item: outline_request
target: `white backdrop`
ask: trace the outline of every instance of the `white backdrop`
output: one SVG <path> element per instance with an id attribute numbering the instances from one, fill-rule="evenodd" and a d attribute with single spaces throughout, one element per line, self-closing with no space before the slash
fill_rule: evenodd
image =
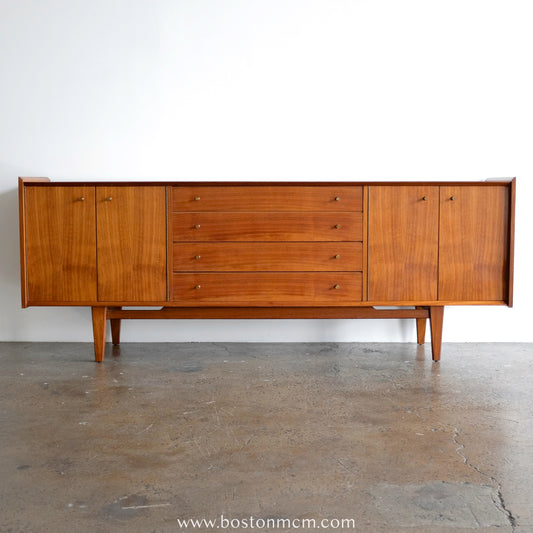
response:
<path id="1" fill-rule="evenodd" d="M 531 281 L 533 209 L 526 206 L 532 193 L 533 153 L 533 2 L 527 0 L 0 0 L 0 340 L 91 340 L 90 312 L 83 308 L 20 308 L 17 176 L 48 176 L 55 179 L 176 180 L 463 180 L 518 176 L 515 288 L 515 308 L 478 307 L 446 308 L 444 341 L 533 341 L 529 303 L 533 298 Z M 123 341 L 415 341 L 414 323 L 395 321 L 125 321 Z"/>

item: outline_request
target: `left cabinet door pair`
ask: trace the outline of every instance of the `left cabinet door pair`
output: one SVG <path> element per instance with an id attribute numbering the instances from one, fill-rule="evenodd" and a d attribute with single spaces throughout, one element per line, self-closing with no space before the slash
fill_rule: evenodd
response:
<path id="1" fill-rule="evenodd" d="M 165 186 L 27 186 L 25 190 L 25 228 L 28 304 L 80 303 L 87 304 L 102 302 L 108 303 L 165 301 L 167 293 L 166 253 L 166 201 Z"/>

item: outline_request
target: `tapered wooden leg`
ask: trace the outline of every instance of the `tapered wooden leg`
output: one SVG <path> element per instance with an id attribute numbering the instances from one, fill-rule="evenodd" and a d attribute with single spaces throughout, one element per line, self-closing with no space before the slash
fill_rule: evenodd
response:
<path id="1" fill-rule="evenodd" d="M 111 328 L 112 340 L 113 345 L 119 345 L 120 343 L 120 337 L 121 319 L 112 319 L 110 320 L 111 324 Z"/>
<path id="2" fill-rule="evenodd" d="M 418 318 L 417 320 L 416 318 L 417 336 L 417 343 L 420 345 L 424 344 L 425 342 L 426 327 L 427 321 L 425 318 Z M 416 307 L 416 309 L 425 309 L 422 307 Z"/>
<path id="3" fill-rule="evenodd" d="M 92 307 L 92 313 L 93 331 L 94 341 L 95 361 L 100 362 L 104 361 L 105 349 L 106 331 L 107 307 Z"/>
<path id="4" fill-rule="evenodd" d="M 113 345 L 119 345 L 120 343 L 120 337 L 121 319 L 120 319 L 114 318 L 116 319 L 110 319 L 111 327 L 112 341 Z M 119 310 L 123 309 L 120 307 L 116 307 L 118 308 L 112 308 L 115 310 Z"/>
<path id="5" fill-rule="evenodd" d="M 433 361 L 437 362 L 440 361 L 442 337 L 444 306 L 433 306 L 428 309 L 430 309 L 430 325 L 431 331 L 432 351 L 432 355 Z"/>

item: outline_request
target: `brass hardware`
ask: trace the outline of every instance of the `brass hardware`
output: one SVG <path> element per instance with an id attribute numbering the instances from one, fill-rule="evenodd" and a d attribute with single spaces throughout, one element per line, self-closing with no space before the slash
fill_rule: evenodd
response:
<path id="1" fill-rule="evenodd" d="M 81 197 L 80 196 L 79 201 L 85 201 L 85 197 Z"/>
<path id="2" fill-rule="evenodd" d="M 428 199 L 428 197 L 427 196 L 423 196 L 422 199 L 423 201 L 427 201 Z"/>
<path id="3" fill-rule="evenodd" d="M 201 225 L 199 224 L 195 224 L 194 227 L 196 229 L 200 229 Z"/>
<path id="4" fill-rule="evenodd" d="M 335 197 L 335 201 L 340 201 L 340 197 Z"/>
<path id="5" fill-rule="evenodd" d="M 201 259 L 201 255 L 196 255 L 195 258 L 197 260 Z"/>
<path id="6" fill-rule="evenodd" d="M 333 288 L 336 289 L 340 289 L 340 285 L 339 284 L 335 284 Z"/>
<path id="7" fill-rule="evenodd" d="M 337 254 L 333 257 L 336 259 L 340 259 L 341 256 L 338 254 Z"/>
<path id="8" fill-rule="evenodd" d="M 201 199 L 201 197 L 197 196 L 193 199 L 196 201 L 200 201 Z"/>
<path id="9" fill-rule="evenodd" d="M 197 290 L 201 288 L 201 285 L 196 285 L 194 288 Z"/>
<path id="10" fill-rule="evenodd" d="M 451 201 L 455 201 L 456 199 L 456 197 L 455 196 L 451 196 L 450 199 Z"/>
<path id="11" fill-rule="evenodd" d="M 112 201 L 113 198 L 111 196 L 109 197 L 108 197 L 104 200 L 107 201 Z"/>
<path id="12" fill-rule="evenodd" d="M 333 227 L 336 229 L 340 229 L 341 227 L 341 225 L 339 224 L 337 224 Z"/>

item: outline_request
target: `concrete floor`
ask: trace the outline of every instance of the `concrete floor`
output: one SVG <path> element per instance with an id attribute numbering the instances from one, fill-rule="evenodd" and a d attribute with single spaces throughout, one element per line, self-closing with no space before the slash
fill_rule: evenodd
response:
<path id="1" fill-rule="evenodd" d="M 180 527 L 177 519 L 225 519 L 234 521 L 215 524 L 224 530 L 289 531 L 286 520 L 299 520 L 300 530 L 312 531 L 303 519 L 330 520 L 354 519 L 355 526 L 329 529 L 375 533 L 533 532 L 533 344 L 444 344 L 441 364 L 431 363 L 430 348 L 407 344 L 123 344 L 119 349 L 108 347 L 104 364 L 94 364 L 91 344 L 37 343 L 0 343 L 0 532 L 152 532 L 211 531 L 207 528 Z"/>

